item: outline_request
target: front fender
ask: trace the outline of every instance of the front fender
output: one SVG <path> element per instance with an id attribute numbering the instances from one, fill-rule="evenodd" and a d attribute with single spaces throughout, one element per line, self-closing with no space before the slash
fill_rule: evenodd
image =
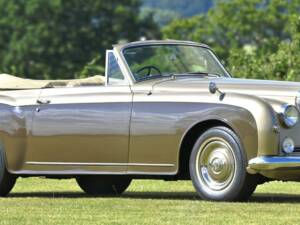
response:
<path id="1" fill-rule="evenodd" d="M 185 121 L 193 121 L 189 127 L 185 126 L 181 126 L 187 128 L 183 136 L 183 138 L 192 127 L 205 121 L 214 120 L 221 121 L 233 129 L 239 136 L 243 144 L 247 154 L 248 159 L 258 156 L 269 155 L 278 155 L 280 136 L 276 129 L 279 125 L 274 111 L 271 105 L 262 99 L 255 96 L 236 93 L 226 93 L 225 97 L 220 99 L 219 94 L 202 96 L 197 98 L 194 96 L 188 97 L 188 99 L 197 99 L 206 110 L 202 110 L 189 115 L 189 117 L 185 118 Z M 202 105 L 206 103 L 206 106 Z"/>
<path id="2" fill-rule="evenodd" d="M 218 126 L 224 124 L 229 127 L 237 134 L 240 139 L 243 146 L 246 152 L 246 155 L 249 160 L 257 156 L 258 142 L 258 138 L 256 122 L 254 118 L 251 113 L 247 110 L 243 108 L 235 106 L 224 104 L 205 104 L 206 110 L 201 111 L 201 114 L 194 114 L 187 117 L 183 120 L 184 125 L 181 127 L 189 127 L 185 131 L 181 141 L 181 149 L 184 145 L 184 141 L 194 132 L 199 132 L 199 127 L 202 132 L 213 126 Z M 195 121 L 192 123 L 188 124 L 188 121 Z M 184 149 L 179 150 L 184 152 Z"/>
<path id="3" fill-rule="evenodd" d="M 280 136 L 277 130 L 278 126 L 279 127 L 275 112 L 270 104 L 260 98 L 255 96 L 236 93 L 227 93 L 222 102 L 225 103 L 230 104 L 241 107 L 249 111 L 252 115 L 255 120 L 257 128 L 257 139 L 258 137 L 257 154 L 258 156 L 269 155 L 277 155 L 279 150 Z"/>

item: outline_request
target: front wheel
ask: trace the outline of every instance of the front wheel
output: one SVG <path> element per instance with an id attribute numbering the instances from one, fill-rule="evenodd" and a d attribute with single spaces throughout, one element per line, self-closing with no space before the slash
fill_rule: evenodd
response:
<path id="1" fill-rule="evenodd" d="M 255 175 L 251 175 L 246 172 L 247 160 L 245 153 L 238 137 L 233 131 L 225 127 L 215 127 L 206 131 L 199 137 L 194 146 L 190 158 L 190 175 L 195 188 L 200 196 L 202 198 L 206 200 L 223 201 L 234 201 L 247 200 L 255 190 L 257 183 Z"/>
<path id="2" fill-rule="evenodd" d="M 78 184 L 85 193 L 92 195 L 118 195 L 123 193 L 131 183 L 131 178 L 124 176 L 81 176 L 76 179 Z"/>

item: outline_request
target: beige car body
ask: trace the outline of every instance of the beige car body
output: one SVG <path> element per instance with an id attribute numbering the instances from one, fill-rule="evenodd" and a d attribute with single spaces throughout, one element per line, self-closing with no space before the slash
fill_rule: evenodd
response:
<path id="1" fill-rule="evenodd" d="M 296 151 L 300 146 L 300 124 L 288 129 L 281 122 L 281 107 L 285 104 L 295 105 L 300 88 L 300 83 L 291 82 L 238 79 L 226 77 L 220 78 L 165 78 L 140 82 L 135 81 L 122 54 L 123 49 L 133 46 L 157 44 L 176 44 L 195 45 L 207 48 L 207 46 L 192 42 L 174 41 L 147 41 L 113 46 L 113 51 L 126 81 L 122 84 L 111 84 L 106 81 L 104 85 L 68 86 L 58 86 L 54 88 L 30 87 L 23 87 L 7 90 L 0 91 L 0 142 L 6 156 L 6 167 L 10 173 L 25 176 L 43 175 L 48 176 L 74 176 L 84 174 L 120 174 L 124 175 L 181 179 L 188 179 L 189 154 L 197 137 L 210 127 L 221 125 L 231 128 L 241 140 L 249 162 L 247 169 L 248 173 L 259 174 L 272 179 L 291 180 L 300 180 L 300 152 Z M 284 137 L 290 137 L 295 141 L 296 150 L 290 154 L 283 153 L 281 147 Z M 225 96 L 221 99 L 219 93 L 212 94 L 209 90 L 209 85 L 213 81 Z"/>

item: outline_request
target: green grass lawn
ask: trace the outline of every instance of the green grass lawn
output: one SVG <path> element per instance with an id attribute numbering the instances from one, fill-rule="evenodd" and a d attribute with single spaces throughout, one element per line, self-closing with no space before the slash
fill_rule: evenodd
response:
<path id="1" fill-rule="evenodd" d="M 118 224 L 122 225 L 129 224 L 158 224 L 169 225 L 182 224 L 186 225 L 191 224 L 300 224 L 300 184 L 294 183 L 273 182 L 259 186 L 250 201 L 245 203 L 217 203 L 200 200 L 195 193 L 191 182 L 174 182 L 135 180 L 125 194 L 120 197 L 95 198 L 86 196 L 79 188 L 74 180 L 52 180 L 36 178 L 18 179 L 16 186 L 9 197 L 0 199 L 0 224 L 16 225 L 21 224 L 56 224 Z"/>

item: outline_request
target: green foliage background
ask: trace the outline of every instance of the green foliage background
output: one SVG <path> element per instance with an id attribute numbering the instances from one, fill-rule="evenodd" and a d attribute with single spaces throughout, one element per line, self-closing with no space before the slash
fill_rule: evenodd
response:
<path id="1" fill-rule="evenodd" d="M 300 68 L 299 34 L 300 30 L 300 0 L 288 0 L 284 1 L 280 0 L 232 0 L 225 2 L 221 1 L 206 14 L 199 15 L 185 19 L 175 20 L 170 24 L 163 28 L 163 37 L 175 39 L 191 40 L 205 43 L 211 46 L 221 58 L 225 61 L 227 66 L 235 77 L 241 77 L 263 79 L 293 80 L 299 80 Z"/>
<path id="2" fill-rule="evenodd" d="M 140 5 L 140 1 L 136 0 L 111 0 L 107 1 L 81 0 L 0 0 L 0 72 L 15 74 L 19 76 L 42 79 L 45 78 L 70 78 L 81 75 L 88 75 L 91 73 L 103 73 L 105 50 L 121 40 L 131 41 L 137 39 L 141 36 L 146 36 L 152 38 L 159 36 L 156 24 L 154 24 L 151 18 L 145 18 L 141 20 L 138 15 Z M 91 68 L 91 63 L 96 63 L 99 65 Z M 84 72 L 89 74 L 82 74 Z"/>
<path id="3" fill-rule="evenodd" d="M 211 0 L 205 1 L 189 0 L 185 1 L 173 0 L 121 0 L 99 1 L 87 0 L 50 0 L 0 0 L 0 73 L 7 73 L 30 78 L 45 79 L 83 77 L 95 74 L 103 74 L 105 50 L 111 48 L 113 44 L 124 41 L 133 41 L 145 37 L 149 39 L 157 39 L 164 38 L 196 41 L 205 43 L 211 46 L 235 77 L 241 77 L 262 79 L 299 80 L 300 66 L 300 0 Z"/>

